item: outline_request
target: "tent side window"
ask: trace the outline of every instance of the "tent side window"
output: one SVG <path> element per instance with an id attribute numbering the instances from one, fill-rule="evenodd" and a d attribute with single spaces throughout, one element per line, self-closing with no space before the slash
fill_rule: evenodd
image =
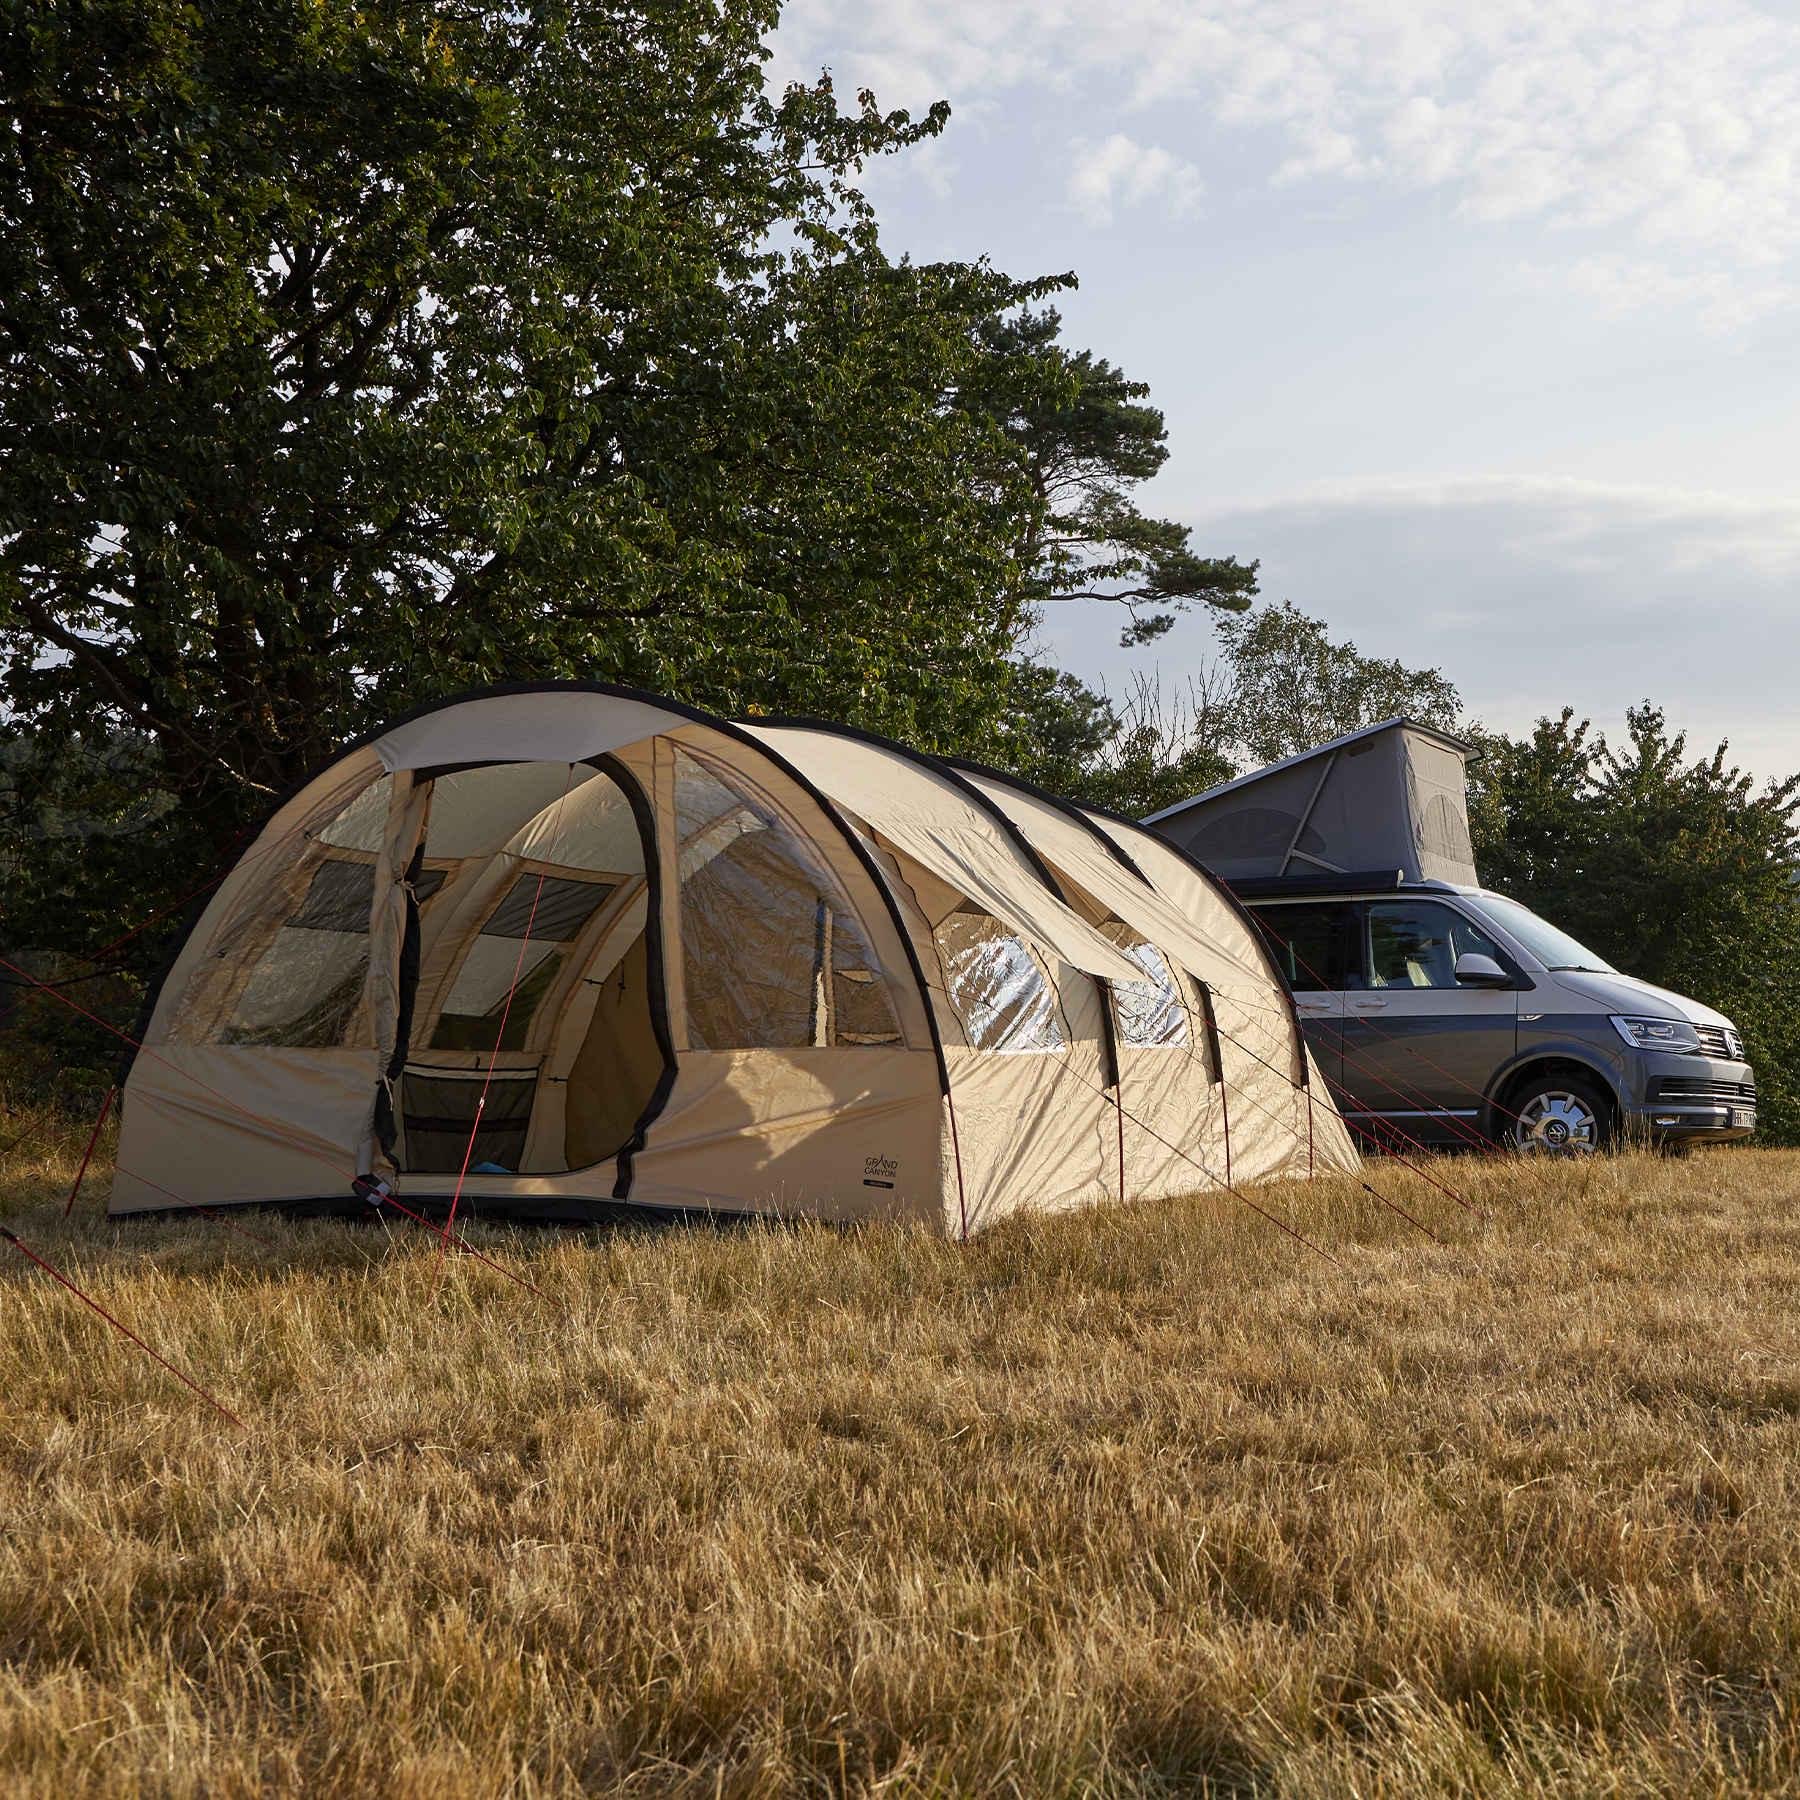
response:
<path id="1" fill-rule="evenodd" d="M 766 798 L 698 753 L 678 750 L 675 787 L 679 849 L 681 938 L 689 1042 L 697 1050 L 898 1045 L 902 1039 L 887 980 L 854 908 L 823 861 Z"/>
<path id="2" fill-rule="evenodd" d="M 1105 936 L 1145 973 L 1142 982 L 1111 984 L 1120 1044 L 1130 1048 L 1187 1048 L 1190 1043 L 1188 1009 L 1178 975 L 1160 950 L 1121 921 L 1113 920 L 1101 928 Z"/>
<path id="3" fill-rule="evenodd" d="M 1007 1053 L 1061 1051 L 1068 1042 L 1053 989 L 1036 959 L 1023 940 L 998 919 L 969 903 L 942 920 L 933 934 L 943 972 L 945 993 L 971 1048 Z"/>
<path id="4" fill-rule="evenodd" d="M 369 785 L 337 815 L 312 831 L 299 857 L 283 867 L 271 863 L 215 937 L 207 961 L 189 989 L 171 1034 L 176 1041 L 318 1049 L 345 1047 L 367 1042 L 361 1006 L 369 967 L 369 928 L 375 893 L 375 862 L 388 809 L 392 778 L 384 776 Z"/>

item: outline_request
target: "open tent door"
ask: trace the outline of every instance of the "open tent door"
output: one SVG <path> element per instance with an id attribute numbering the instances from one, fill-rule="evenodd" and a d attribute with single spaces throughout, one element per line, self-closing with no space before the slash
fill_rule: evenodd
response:
<path id="1" fill-rule="evenodd" d="M 603 766 L 537 763 L 486 765 L 436 776 L 421 852 L 421 943 L 409 1046 L 401 1082 L 399 1168 L 406 1176 L 476 1174 L 553 1174 L 611 1163 L 634 1137 L 670 1067 L 665 1030 L 659 1030 L 660 968 L 652 902 L 655 862 L 649 808 L 628 768 L 609 757 Z"/>

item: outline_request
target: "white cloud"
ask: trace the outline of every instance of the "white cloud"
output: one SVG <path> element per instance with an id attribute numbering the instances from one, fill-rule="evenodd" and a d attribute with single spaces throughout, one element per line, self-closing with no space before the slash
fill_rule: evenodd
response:
<path id="1" fill-rule="evenodd" d="M 1160 152 L 1187 169 L 1212 123 L 1269 139 L 1268 181 L 1280 184 L 1359 183 L 1441 194 L 1468 225 L 1532 223 L 1570 239 L 1564 265 L 1576 291 L 1606 303 L 1624 284 L 1594 272 L 1608 261 L 1629 270 L 1641 303 L 1696 307 L 1729 324 L 1790 304 L 1800 290 L 1800 27 L 1742 0 L 1637 0 L 1444 0 L 1398 7 L 1393 0 L 982 0 L 895 0 L 877 9 L 857 0 L 801 0 L 778 41 L 783 58 L 832 60 L 844 81 L 898 82 L 894 103 L 919 104 L 941 92 L 956 104 L 1022 90 L 1076 94 L 1094 124 L 1148 110 L 1191 118 L 1195 140 Z M 1104 217 L 1117 195 L 1086 162 L 1074 198 L 1090 216 Z M 1100 148 L 1131 141 L 1115 131 Z M 1705 269 L 1696 292 L 1687 271 Z"/>
<path id="2" fill-rule="evenodd" d="M 1534 259 L 1520 263 L 1514 271 L 1521 289 L 1538 293 L 1573 294 L 1604 318 L 1622 318 L 1638 314 L 1679 311 L 1690 316 L 1707 332 L 1728 333 L 1792 306 L 1800 295 L 1800 281 L 1783 269 L 1746 268 L 1708 255 L 1680 261 L 1613 253 L 1594 253 L 1556 264 Z"/>
<path id="3" fill-rule="evenodd" d="M 1099 144 L 1077 138 L 1067 186 L 1068 199 L 1085 220 L 1098 227 L 1111 224 L 1117 204 L 1134 207 L 1156 202 L 1173 218 L 1189 217 L 1197 208 L 1204 186 L 1195 166 L 1161 147 L 1140 145 L 1124 134 L 1114 133 Z"/>
<path id="4" fill-rule="evenodd" d="M 1261 590 L 1270 600 L 1289 599 L 1368 652 L 1440 669 L 1459 686 L 1469 711 L 1492 727 L 1517 733 L 1567 704 L 1616 731 L 1627 707 L 1646 697 L 1663 705 L 1697 751 L 1729 738 L 1733 757 L 1766 778 L 1800 770 L 1800 725 L 1791 703 L 1792 670 L 1800 665 L 1800 502 L 1560 479 L 1488 478 L 1340 483 L 1273 500 L 1187 509 L 1206 549 L 1261 558 Z M 1131 668 L 1191 669 L 1211 654 L 1210 625 L 1191 616 L 1148 652 L 1118 650 L 1116 617 L 1059 611 L 1045 633 L 1059 660 L 1119 689 Z"/>

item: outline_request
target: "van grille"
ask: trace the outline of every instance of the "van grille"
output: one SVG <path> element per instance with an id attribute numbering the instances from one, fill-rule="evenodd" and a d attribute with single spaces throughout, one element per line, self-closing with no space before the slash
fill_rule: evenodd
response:
<path id="1" fill-rule="evenodd" d="M 1741 1105 L 1756 1103 L 1756 1088 L 1754 1082 L 1737 1082 L 1707 1078 L 1664 1077 L 1657 1083 L 1655 1097 L 1670 1100 L 1708 1100 Z"/>
<path id="2" fill-rule="evenodd" d="M 1744 1045 L 1741 1035 L 1733 1028 L 1701 1023 L 1695 1027 L 1702 1053 L 1720 1060 L 1744 1061 Z"/>

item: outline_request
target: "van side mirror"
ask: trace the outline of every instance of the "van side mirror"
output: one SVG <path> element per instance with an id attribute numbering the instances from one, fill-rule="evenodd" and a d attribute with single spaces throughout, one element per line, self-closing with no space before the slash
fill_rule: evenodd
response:
<path id="1" fill-rule="evenodd" d="M 1458 984 L 1479 988 L 1511 988 L 1514 984 L 1513 979 L 1494 958 L 1484 953 L 1470 951 L 1459 956 L 1455 965 L 1455 977 Z"/>

